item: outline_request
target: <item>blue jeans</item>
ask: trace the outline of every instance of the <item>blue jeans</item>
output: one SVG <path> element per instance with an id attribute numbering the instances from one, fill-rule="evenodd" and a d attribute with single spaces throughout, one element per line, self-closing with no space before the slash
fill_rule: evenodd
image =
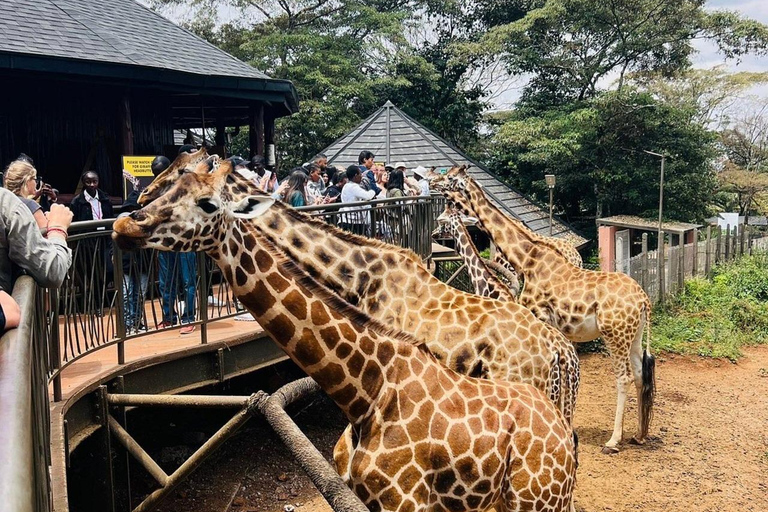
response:
<path id="1" fill-rule="evenodd" d="M 195 321 L 196 275 L 196 255 L 192 253 L 183 253 L 162 251 L 158 254 L 159 268 L 159 283 L 162 305 L 163 321 L 173 324 L 177 323 L 178 319 L 175 307 L 175 303 L 177 295 L 177 280 L 180 275 L 184 292 L 185 304 L 185 310 L 182 315 L 181 323 L 189 323 Z"/>
<path id="2" fill-rule="evenodd" d="M 123 294 L 123 308 L 126 331 L 141 328 L 144 314 L 144 300 L 146 295 L 148 283 L 148 276 L 145 272 L 137 275 L 124 275 L 122 292 Z"/>

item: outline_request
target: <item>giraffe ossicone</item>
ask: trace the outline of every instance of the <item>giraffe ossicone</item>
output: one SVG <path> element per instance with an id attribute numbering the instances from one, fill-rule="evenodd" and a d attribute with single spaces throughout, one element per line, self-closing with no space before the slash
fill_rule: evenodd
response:
<path id="1" fill-rule="evenodd" d="M 311 375 L 347 416 L 355 432 L 347 468 L 351 487 L 371 510 L 410 511 L 427 509 L 481 511 L 494 507 L 501 511 L 522 510 L 571 511 L 576 468 L 575 441 L 570 427 L 554 404 L 535 387 L 525 384 L 471 378 L 443 367 L 417 339 L 380 323 L 318 283 L 288 255 L 280 253 L 271 237 L 255 228 L 261 218 L 271 223 L 272 201 L 267 195 L 255 194 L 245 200 L 233 196 L 243 184 L 224 164 L 212 174 L 185 173 L 163 196 L 114 224 L 114 238 L 121 247 L 188 251 L 200 246 L 217 262 L 238 297 L 268 333 L 307 374 Z"/>

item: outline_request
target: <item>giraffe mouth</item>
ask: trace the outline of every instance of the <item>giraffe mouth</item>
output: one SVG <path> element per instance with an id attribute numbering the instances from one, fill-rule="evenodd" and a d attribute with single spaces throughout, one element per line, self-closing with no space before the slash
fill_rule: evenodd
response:
<path id="1" fill-rule="evenodd" d="M 136 221 L 129 217 L 123 217 L 115 221 L 113 225 L 113 232 L 112 237 L 120 249 L 126 251 L 134 251 L 145 247 L 148 234 L 140 227 Z"/>

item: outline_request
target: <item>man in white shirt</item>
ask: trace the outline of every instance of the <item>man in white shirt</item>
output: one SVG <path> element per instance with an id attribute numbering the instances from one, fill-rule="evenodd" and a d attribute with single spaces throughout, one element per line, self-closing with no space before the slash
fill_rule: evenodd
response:
<path id="1" fill-rule="evenodd" d="M 429 182 L 425 178 L 427 171 L 424 167 L 418 165 L 413 171 L 414 178 L 416 179 L 420 188 L 420 196 L 429 196 L 430 194 Z"/>
<path id="2" fill-rule="evenodd" d="M 374 198 L 377 193 L 373 190 L 364 190 L 360 184 L 362 180 L 362 172 L 358 165 L 350 165 L 346 170 L 348 181 L 341 191 L 341 203 L 351 203 L 364 201 L 368 201 Z M 355 206 L 340 209 L 341 217 L 340 227 L 344 229 L 360 235 L 365 235 L 370 224 L 370 216 L 369 207 L 363 206 Z"/>

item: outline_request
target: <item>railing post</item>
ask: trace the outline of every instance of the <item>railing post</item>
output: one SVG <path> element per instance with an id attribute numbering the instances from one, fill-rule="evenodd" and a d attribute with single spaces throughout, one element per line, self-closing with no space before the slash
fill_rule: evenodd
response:
<path id="1" fill-rule="evenodd" d="M 731 245 L 731 227 L 730 225 L 726 225 L 725 248 L 724 261 L 729 261 Z"/>
<path id="2" fill-rule="evenodd" d="M 50 363 L 49 372 L 52 373 L 57 371 L 62 366 L 58 316 L 59 296 L 58 289 L 50 289 L 47 293 L 47 297 L 49 303 L 43 313 L 45 316 L 45 327 L 48 331 L 48 339 L 50 355 Z M 55 403 L 61 401 L 63 397 L 62 393 L 61 376 L 58 372 L 53 379 L 53 394 Z M 51 311 L 51 317 L 46 313 L 47 311 Z"/>
<path id="3" fill-rule="evenodd" d="M 691 273 L 692 277 L 696 277 L 698 272 L 698 260 L 699 252 L 698 229 L 694 227 L 693 232 L 693 250 L 692 269 Z"/>
<path id="4" fill-rule="evenodd" d="M 685 237 L 683 232 L 679 236 L 678 275 L 678 287 L 677 291 L 678 293 L 682 292 L 684 286 L 685 272 Z"/>
<path id="5" fill-rule="evenodd" d="M 125 352 L 124 341 L 126 337 L 125 306 L 125 297 L 126 285 L 122 262 L 122 251 L 114 241 L 110 240 L 112 246 L 114 287 L 116 294 L 117 311 L 116 312 L 116 330 L 117 337 L 120 341 L 117 344 L 117 356 L 119 365 L 125 364 Z M 128 279 L 132 278 L 129 273 Z"/>
<path id="6" fill-rule="evenodd" d="M 198 300 L 201 323 L 201 344 L 207 344 L 208 338 L 208 334 L 207 330 L 208 324 L 208 271 L 205 253 L 201 252 L 196 253 L 197 265 L 200 275 L 200 285 L 198 291 Z"/>
<path id="7" fill-rule="evenodd" d="M 106 512 L 115 512 L 115 503 L 114 496 L 115 490 L 113 468 L 113 459 L 110 430 L 108 422 L 109 414 L 109 408 L 107 400 L 107 391 L 106 386 L 102 385 L 97 389 L 96 420 L 101 426 L 101 437 L 102 445 L 101 456 L 104 467 L 103 478 L 104 485 L 102 491 L 104 492 L 102 504 Z M 99 489 L 94 489 L 97 493 Z"/>
<path id="8" fill-rule="evenodd" d="M 648 234 L 643 232 L 642 236 L 641 271 L 641 286 L 647 293 L 648 263 Z"/>
<path id="9" fill-rule="evenodd" d="M 706 231 L 705 259 L 704 273 L 706 277 L 710 277 L 711 265 L 711 225 L 708 225 Z"/>
<path id="10" fill-rule="evenodd" d="M 665 252 L 664 232 L 661 231 L 658 242 L 657 263 L 658 297 L 660 303 L 664 303 L 665 287 Z"/>

